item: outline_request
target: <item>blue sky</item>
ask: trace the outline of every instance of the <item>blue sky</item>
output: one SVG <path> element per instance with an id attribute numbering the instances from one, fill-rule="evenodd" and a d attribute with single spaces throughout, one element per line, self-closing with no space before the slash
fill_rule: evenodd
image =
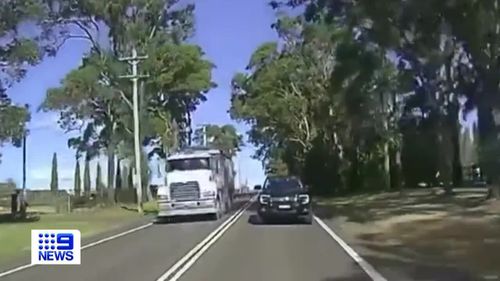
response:
<path id="1" fill-rule="evenodd" d="M 276 39 L 276 33 L 269 27 L 275 18 L 275 14 L 267 4 L 267 0 L 205 0 L 196 2 L 196 34 L 192 41 L 201 46 L 210 60 L 217 66 L 213 73 L 213 79 L 219 86 L 208 94 L 208 101 L 201 105 L 193 116 L 194 124 L 209 123 L 220 124 L 233 123 L 241 133 L 246 132 L 246 126 L 232 122 L 227 113 L 230 103 L 230 82 L 234 73 L 244 69 L 253 50 L 264 42 Z M 86 41 L 73 40 L 67 42 L 56 57 L 44 60 L 41 64 L 30 70 L 26 78 L 9 90 L 9 94 L 15 102 L 22 104 L 27 103 L 33 108 L 32 121 L 29 127 L 31 131 L 27 146 L 27 187 L 35 189 L 48 188 L 50 180 L 51 159 L 54 152 L 58 154 L 60 188 L 72 188 L 75 161 L 74 152 L 67 148 L 67 140 L 70 136 L 62 132 L 57 125 L 57 113 L 37 113 L 36 109 L 43 99 L 48 88 L 58 86 L 65 74 L 79 65 L 82 55 L 89 49 Z M 5 146 L 1 148 L 2 156 L 0 167 L 0 180 L 13 179 L 20 187 L 22 178 L 22 149 Z M 242 179 L 248 179 L 249 184 L 253 185 L 263 181 L 264 176 L 260 162 L 252 159 L 253 148 L 247 145 L 240 154 L 240 162 Z M 91 173 L 95 175 L 96 161 L 91 166 Z"/>

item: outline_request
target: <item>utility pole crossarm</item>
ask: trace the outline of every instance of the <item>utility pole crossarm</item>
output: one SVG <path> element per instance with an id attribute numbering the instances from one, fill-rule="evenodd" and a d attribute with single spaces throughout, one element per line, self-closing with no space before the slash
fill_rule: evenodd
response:
<path id="1" fill-rule="evenodd" d="M 121 75 L 118 77 L 124 79 L 128 79 L 132 80 L 135 79 L 148 78 L 151 76 L 146 74 L 144 75 Z"/>
<path id="2" fill-rule="evenodd" d="M 145 60 L 149 58 L 148 56 L 133 56 L 129 57 L 125 57 L 117 59 L 120 61 L 132 62 L 135 61 Z"/>

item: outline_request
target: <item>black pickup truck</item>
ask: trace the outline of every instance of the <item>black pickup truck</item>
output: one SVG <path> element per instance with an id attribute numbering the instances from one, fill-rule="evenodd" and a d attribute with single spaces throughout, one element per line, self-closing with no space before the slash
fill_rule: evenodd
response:
<path id="1" fill-rule="evenodd" d="M 261 219 L 261 221 L 266 222 L 270 220 L 277 220 L 293 218 L 301 220 L 307 224 L 311 224 L 313 220 L 313 216 L 311 210 L 311 200 L 307 188 L 302 184 L 300 180 L 294 177 L 267 177 L 262 188 L 259 184 L 255 186 L 255 190 L 259 190 L 260 192 L 258 196 L 258 214 Z"/>

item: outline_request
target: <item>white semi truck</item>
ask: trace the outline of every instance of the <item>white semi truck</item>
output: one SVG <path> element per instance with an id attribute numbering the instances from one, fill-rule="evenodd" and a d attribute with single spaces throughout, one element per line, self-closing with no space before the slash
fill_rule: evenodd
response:
<path id="1" fill-rule="evenodd" d="M 159 211 L 158 218 L 164 218 L 191 215 L 212 215 L 214 219 L 218 219 L 231 209 L 233 198 L 235 185 L 234 180 L 234 167 L 233 162 L 230 156 L 224 154 L 221 150 L 202 147 L 189 147 L 181 150 L 167 157 L 167 172 L 166 174 L 167 184 L 163 186 L 159 187 L 157 195 Z"/>

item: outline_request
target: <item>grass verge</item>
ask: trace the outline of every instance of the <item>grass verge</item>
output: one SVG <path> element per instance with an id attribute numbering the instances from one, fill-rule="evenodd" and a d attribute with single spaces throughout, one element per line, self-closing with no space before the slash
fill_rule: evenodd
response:
<path id="1" fill-rule="evenodd" d="M 30 252 L 30 241 L 31 229 L 80 229 L 83 238 L 122 226 L 127 223 L 131 222 L 140 218 L 138 214 L 127 211 L 120 208 L 107 208 L 101 209 L 89 210 L 81 213 L 61 214 L 44 214 L 40 216 L 38 220 L 23 222 L 0 221 L 0 263 L 6 262 L 25 255 Z"/>

